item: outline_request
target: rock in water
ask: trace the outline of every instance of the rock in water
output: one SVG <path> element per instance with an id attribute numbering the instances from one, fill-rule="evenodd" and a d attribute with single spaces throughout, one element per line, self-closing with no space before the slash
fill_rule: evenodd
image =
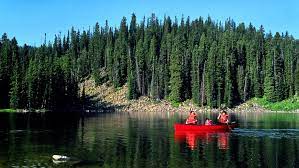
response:
<path id="1" fill-rule="evenodd" d="M 70 159 L 71 158 L 63 155 L 53 155 L 52 158 L 53 162 L 57 164 L 59 163 L 63 163 L 69 161 Z"/>

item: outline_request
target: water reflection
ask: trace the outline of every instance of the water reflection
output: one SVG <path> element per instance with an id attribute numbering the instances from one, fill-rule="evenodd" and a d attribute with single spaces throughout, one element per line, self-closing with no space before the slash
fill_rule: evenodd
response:
<path id="1" fill-rule="evenodd" d="M 213 142 L 217 142 L 217 145 L 218 149 L 225 150 L 229 149 L 229 137 L 230 133 L 228 132 L 202 132 L 182 131 L 178 131 L 180 132 L 175 131 L 175 141 L 179 143 L 186 143 L 187 145 L 191 150 L 195 150 L 197 148 L 198 144 L 198 143 L 202 145 L 208 145 L 208 144 Z"/>
<path id="2" fill-rule="evenodd" d="M 239 113 L 234 115 L 239 122 L 239 128 L 231 132 L 199 133 L 186 132 L 182 134 L 174 133 L 174 123 L 184 122 L 185 115 L 166 113 L 121 113 L 92 115 L 82 117 L 66 115 L 30 114 L 0 114 L 0 167 L 62 167 L 53 164 L 50 157 L 54 154 L 70 156 L 78 159 L 81 165 L 75 167 L 126 167 L 130 168 L 149 167 L 232 167 L 298 167 L 299 163 L 299 114 L 250 114 L 243 114 Z M 200 116 L 213 118 L 214 114 L 209 114 Z M 71 167 L 69 164 L 64 167 Z"/>

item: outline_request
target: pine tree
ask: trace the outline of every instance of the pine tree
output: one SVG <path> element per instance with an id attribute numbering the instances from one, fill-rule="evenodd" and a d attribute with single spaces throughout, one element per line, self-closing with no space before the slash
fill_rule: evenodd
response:
<path id="1" fill-rule="evenodd" d="M 70 39 L 69 35 L 69 31 L 68 30 L 67 37 L 64 36 L 63 41 L 63 54 L 67 54 L 65 53 L 69 50 L 70 46 L 70 41 L 69 37 Z"/>
<path id="2" fill-rule="evenodd" d="M 295 40 L 291 37 L 289 35 L 287 31 L 284 38 L 284 39 L 282 42 L 282 58 L 284 58 L 285 79 L 285 83 L 286 85 L 285 90 L 286 88 L 285 95 L 287 97 L 292 97 L 295 93 L 294 83 L 295 81 L 295 71 L 296 65 Z"/>
<path id="3" fill-rule="evenodd" d="M 129 45 L 129 53 L 128 76 L 128 98 L 131 99 L 135 99 L 137 98 L 139 94 L 138 92 L 137 81 L 136 62 L 135 49 L 136 51 L 136 35 L 137 31 L 136 24 L 136 18 L 135 14 L 132 14 L 132 15 L 129 32 L 129 41 L 128 39 Z"/>
<path id="4" fill-rule="evenodd" d="M 149 49 L 150 49 L 151 36 L 151 32 L 149 28 L 147 29 L 146 29 L 144 37 L 143 44 L 144 62 L 144 68 L 143 66 L 144 71 L 143 76 L 144 74 L 144 87 L 143 85 L 144 91 L 144 95 L 149 95 L 150 93 L 151 74 L 151 58 L 149 57 L 150 53 Z"/>
<path id="5" fill-rule="evenodd" d="M 0 53 L 0 86 L 1 90 L 0 95 L 0 107 L 4 108 L 8 108 L 9 106 L 9 96 L 8 98 L 9 92 L 9 79 L 11 75 L 11 63 L 10 52 L 11 54 L 10 47 L 10 42 L 8 38 L 6 33 L 4 33 L 1 40 L 2 42 Z"/>
<path id="6" fill-rule="evenodd" d="M 224 93 L 225 82 L 224 77 L 225 68 L 224 59 L 222 54 L 218 54 L 216 57 L 215 72 L 216 85 L 217 105 L 217 107 L 220 107 L 223 101 Z"/>
<path id="7" fill-rule="evenodd" d="M 128 46 L 127 48 L 128 40 L 128 31 L 126 22 L 126 18 L 124 17 L 121 22 L 120 33 L 119 38 L 120 36 L 120 63 L 121 81 L 121 85 L 122 85 L 126 82 L 127 78 L 127 72 L 128 54 Z"/>
<path id="8" fill-rule="evenodd" d="M 274 54 L 272 47 L 271 50 L 269 50 L 266 56 L 266 65 L 265 72 L 266 70 L 265 75 L 264 90 L 264 94 L 267 100 L 273 102 L 275 102 L 276 101 L 275 92 L 274 72 L 274 68 L 273 61 L 274 63 L 273 52 Z"/>
<path id="9" fill-rule="evenodd" d="M 29 62 L 29 57 L 30 57 L 33 50 L 30 46 L 28 46 L 25 44 L 20 50 L 20 72 L 19 76 L 21 77 L 20 92 L 20 101 L 19 108 L 26 108 L 27 102 L 27 93 L 26 72 L 28 68 Z"/>
<path id="10" fill-rule="evenodd" d="M 182 84 L 184 87 L 184 89 L 182 91 L 182 101 L 189 99 L 192 97 L 191 79 L 192 63 L 192 57 L 191 52 L 192 54 L 193 37 L 190 36 L 190 23 L 189 16 L 186 23 L 184 22 L 184 18 L 182 17 L 180 28 L 180 33 L 181 31 L 184 41 L 185 42 L 181 45 L 184 45 L 184 53 L 182 56 Z"/>
<path id="11" fill-rule="evenodd" d="M 10 108 L 19 108 L 20 106 L 20 93 L 21 81 L 20 62 L 19 51 L 17 42 L 15 38 L 13 38 L 11 42 L 12 54 L 12 58 L 13 64 L 12 62 L 13 68 L 12 66 L 13 71 L 10 80 L 10 95 L 9 93 L 10 101 Z"/>
<path id="12" fill-rule="evenodd" d="M 114 39 L 113 35 L 112 28 L 110 28 L 107 37 L 105 53 L 105 57 L 107 60 L 107 65 L 106 69 L 108 72 L 108 76 L 110 81 L 113 81 L 113 61 L 114 61 L 113 57 L 114 47 Z"/>
<path id="13" fill-rule="evenodd" d="M 121 60 L 120 56 L 121 54 L 120 49 L 121 51 L 120 46 L 121 46 L 120 43 L 121 43 L 119 37 L 118 37 L 115 42 L 115 47 L 113 61 L 113 71 L 112 69 L 113 75 L 113 83 L 115 87 L 119 87 L 122 86 L 121 81 Z"/>
<path id="14" fill-rule="evenodd" d="M 92 43 L 91 46 L 92 47 L 91 50 L 92 50 L 90 55 L 92 58 L 92 70 L 95 74 L 98 69 L 103 66 L 104 62 L 103 61 L 103 57 L 101 53 L 101 36 L 100 27 L 98 23 L 96 23 L 94 30 L 94 31 L 91 42 Z"/>
<path id="15" fill-rule="evenodd" d="M 79 50 L 78 51 L 79 45 L 79 40 L 77 34 L 77 33 L 74 29 L 73 27 L 71 30 L 71 37 L 70 48 L 72 56 L 70 56 L 74 59 L 77 59 L 78 58 Z"/>
<path id="16" fill-rule="evenodd" d="M 158 76 L 158 52 L 157 41 L 155 35 L 152 38 L 150 45 L 150 49 L 149 53 L 150 55 L 152 68 L 151 73 L 151 79 L 150 92 L 150 96 L 153 98 L 159 98 L 159 86 L 158 81 L 159 83 Z"/>
<path id="17" fill-rule="evenodd" d="M 192 95 L 193 101 L 197 104 L 201 103 L 200 102 L 200 83 L 199 66 L 200 68 L 199 61 L 200 50 L 199 46 L 196 45 L 194 48 L 192 55 Z"/>
<path id="18" fill-rule="evenodd" d="M 179 31 L 177 35 L 174 38 L 174 43 L 172 47 L 172 50 L 170 60 L 170 93 L 169 98 L 171 101 L 178 102 L 182 101 L 182 86 L 183 88 L 182 81 L 182 57 L 184 56 L 184 52 L 185 48 L 184 49 L 185 43 L 184 38 L 182 32 L 183 31 Z"/>
<path id="19" fill-rule="evenodd" d="M 263 93 L 263 73 L 262 75 L 263 70 L 263 66 L 262 62 L 263 62 L 265 56 L 264 39 L 264 30 L 263 26 L 261 26 L 257 35 L 258 45 L 258 49 L 256 57 L 256 68 L 254 86 L 254 95 L 257 97 L 262 97 Z"/>
<path id="20" fill-rule="evenodd" d="M 297 56 L 297 61 L 295 75 L 295 95 L 297 95 L 298 97 L 299 93 L 299 64 L 298 53 Z"/>
<path id="21" fill-rule="evenodd" d="M 37 79 L 38 75 L 37 70 L 37 63 L 35 58 L 31 58 L 30 63 L 29 61 L 29 66 L 27 71 L 26 78 L 28 89 L 28 107 L 29 109 L 36 108 L 36 102 L 37 84 Z"/>
<path id="22" fill-rule="evenodd" d="M 170 62 L 172 53 L 173 39 L 173 33 L 172 35 L 171 30 L 169 27 L 169 32 L 166 36 L 166 46 L 165 46 L 167 49 L 166 57 L 164 57 L 164 59 L 160 57 L 161 61 L 163 59 L 162 63 L 163 67 L 163 76 L 159 77 L 162 79 L 163 77 L 163 82 L 161 82 L 161 86 L 165 85 L 164 86 L 164 91 L 163 89 L 164 95 L 163 93 L 164 97 L 168 97 L 170 93 Z M 169 17 L 167 23 L 168 21 L 169 26 L 171 26 L 171 21 Z"/>
<path id="23" fill-rule="evenodd" d="M 198 47 L 197 44 L 194 48 L 192 55 L 192 96 L 193 100 L 196 104 L 200 104 L 203 105 L 204 91 L 205 90 L 203 86 L 204 86 L 204 69 L 206 57 L 206 39 L 205 34 L 202 34 L 202 35 L 200 39 L 200 43 Z"/>
<path id="24" fill-rule="evenodd" d="M 209 51 L 207 61 L 207 70 L 206 74 L 207 74 L 206 78 L 207 85 L 206 83 L 207 88 L 206 92 L 207 98 L 207 105 L 211 107 L 216 107 L 217 105 L 217 92 L 216 87 L 217 89 L 216 82 L 216 69 L 215 64 L 216 66 L 217 50 L 217 45 L 215 41 L 214 41 Z"/>
<path id="25" fill-rule="evenodd" d="M 275 93 L 274 91 L 275 97 L 275 101 L 280 101 L 284 99 L 285 97 L 285 88 L 284 69 L 284 61 L 282 57 L 282 51 L 280 46 L 280 42 L 281 38 L 279 34 L 280 33 L 276 33 L 273 40 L 274 46 L 273 45 L 274 55 L 274 71 Z"/>
<path id="26" fill-rule="evenodd" d="M 226 60 L 225 81 L 225 86 L 224 101 L 227 106 L 228 107 L 232 107 L 234 104 L 234 95 L 233 74 L 233 62 L 232 64 L 233 53 L 230 53 L 227 58 Z"/>
<path id="27" fill-rule="evenodd" d="M 136 50 L 136 60 L 137 68 L 136 66 L 137 72 L 137 79 L 138 91 L 141 95 L 145 95 L 145 72 L 146 68 L 145 63 L 145 55 L 144 51 L 143 44 L 144 43 L 142 38 L 140 38 L 137 43 Z"/>
<path id="28" fill-rule="evenodd" d="M 171 37 L 171 21 L 169 17 L 168 18 L 164 18 L 164 22 L 163 27 L 162 37 L 160 45 L 159 65 L 158 63 L 159 70 L 159 74 L 158 72 L 159 78 L 159 97 L 161 98 L 165 98 L 169 93 L 169 57 L 171 50 L 171 46 L 169 46 L 171 42 L 170 35 Z"/>
<path id="29" fill-rule="evenodd" d="M 77 61 L 78 76 L 81 80 L 82 79 L 88 76 L 89 73 L 90 75 L 90 65 L 88 63 L 88 53 L 85 48 L 84 50 L 83 48 L 82 52 L 81 50 L 78 58 Z M 97 79 L 95 79 L 97 84 L 101 83 L 100 78 L 98 71 L 98 69 L 94 69 L 93 71 L 94 73 L 94 77 Z"/>
<path id="30" fill-rule="evenodd" d="M 118 87 L 124 85 L 127 79 L 127 76 L 128 50 L 127 44 L 128 40 L 128 32 L 126 22 L 126 18 L 124 17 L 121 22 L 120 29 L 120 30 L 118 33 L 117 38 L 115 43 L 114 60 L 114 72 L 115 78 L 114 83 L 115 87 Z"/>

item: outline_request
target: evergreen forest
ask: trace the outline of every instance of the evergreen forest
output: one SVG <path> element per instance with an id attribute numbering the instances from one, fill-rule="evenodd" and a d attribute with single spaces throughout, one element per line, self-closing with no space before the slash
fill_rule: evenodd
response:
<path id="1" fill-rule="evenodd" d="M 53 40 L 47 41 L 45 36 L 44 43 L 38 47 L 26 45 L 20 46 L 15 38 L 10 39 L 6 33 L 3 34 L 0 43 L 0 108 L 25 109 L 45 109 L 52 110 L 80 108 L 82 103 L 81 94 L 79 88 L 79 83 L 93 76 L 98 85 L 110 81 L 116 89 L 126 84 L 128 88 L 127 99 L 137 99 L 141 96 L 147 96 L 159 100 L 164 99 L 174 102 L 181 102 L 189 100 L 200 106 L 209 106 L 215 108 L 224 105 L 230 108 L 254 97 L 263 97 L 272 102 L 278 102 L 299 95 L 299 41 L 287 32 L 281 33 L 266 32 L 263 26 L 255 27 L 251 24 L 235 23 L 232 19 L 228 19 L 223 23 L 213 20 L 208 16 L 205 20 L 202 16 L 191 21 L 189 17 L 171 18 L 166 16 L 162 19 L 157 18 L 154 14 L 137 22 L 136 14 L 132 14 L 129 22 L 124 16 L 118 27 L 110 27 L 107 20 L 101 27 L 97 22 L 90 30 L 76 30 L 72 28 L 67 32 L 57 34 Z"/>

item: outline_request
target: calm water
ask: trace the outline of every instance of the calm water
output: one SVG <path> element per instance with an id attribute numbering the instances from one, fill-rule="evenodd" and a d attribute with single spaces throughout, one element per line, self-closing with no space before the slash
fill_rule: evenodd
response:
<path id="1" fill-rule="evenodd" d="M 85 117 L 53 114 L 40 114 L 34 113 L 18 114 L 0 113 L 0 167 L 121 167 L 134 168 L 152 167 L 156 168 L 161 167 L 257 167 L 299 167 L 299 113 L 284 114 L 280 113 L 253 113 L 231 114 L 232 120 L 238 121 L 240 127 L 228 133 L 196 134 L 176 135 L 172 125 L 177 122 L 183 122 L 186 114 L 165 113 L 148 113 L 141 114 L 135 113 L 119 113 L 90 115 Z M 57 164 L 52 162 L 51 158 L 52 154 L 66 155 L 72 158 L 70 162 Z M 202 119 L 206 117 L 216 118 L 215 114 L 199 114 Z"/>

